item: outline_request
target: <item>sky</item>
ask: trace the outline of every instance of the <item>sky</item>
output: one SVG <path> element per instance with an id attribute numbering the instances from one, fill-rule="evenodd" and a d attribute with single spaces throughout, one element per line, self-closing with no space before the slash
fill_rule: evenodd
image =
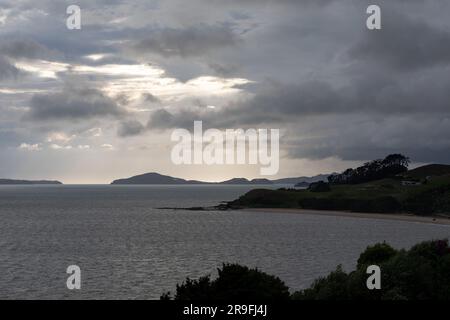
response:
<path id="1" fill-rule="evenodd" d="M 427 163 L 450 163 L 450 2 L 443 0 L 226 0 L 205 0 L 123 1 L 119 0 L 57 1 L 0 0 L 0 178 L 55 179 L 67 183 L 108 183 L 113 180 L 147 172 L 157 172 L 187 179 L 218 181 L 236 177 L 259 178 L 259 165 L 174 165 L 170 157 L 172 147 L 171 134 L 177 128 L 193 129 L 194 120 L 202 120 L 205 127 L 221 129 L 254 128 L 280 129 L 280 170 L 274 178 L 336 172 L 391 153 L 402 153 L 410 157 L 415 165 Z M 367 8 L 372 3 L 381 7 L 382 30 L 367 30 Z M 69 30 L 66 25 L 68 5 L 78 5 L 81 9 L 81 30 Z"/>

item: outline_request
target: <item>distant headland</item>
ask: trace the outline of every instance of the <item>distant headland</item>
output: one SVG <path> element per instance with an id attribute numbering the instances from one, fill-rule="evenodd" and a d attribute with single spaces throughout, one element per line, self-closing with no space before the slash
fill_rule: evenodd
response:
<path id="1" fill-rule="evenodd" d="M 362 166 L 354 169 L 348 169 L 342 173 L 330 175 L 327 180 L 311 183 L 307 189 L 301 189 L 283 188 L 275 190 L 269 189 L 255 189 L 248 192 L 237 199 L 219 207 L 222 209 L 273 208 L 343 211 L 371 213 L 402 213 L 430 216 L 437 216 L 450 217 L 450 165 L 440 164 L 431 164 L 408 170 L 409 158 L 399 154 L 392 154 L 383 159 L 379 159 L 368 162 Z"/>
<path id="2" fill-rule="evenodd" d="M 62 185 L 63 183 L 59 181 L 39 180 L 34 181 L 32 180 L 24 180 L 4 179 L 0 179 L 0 185 Z"/>

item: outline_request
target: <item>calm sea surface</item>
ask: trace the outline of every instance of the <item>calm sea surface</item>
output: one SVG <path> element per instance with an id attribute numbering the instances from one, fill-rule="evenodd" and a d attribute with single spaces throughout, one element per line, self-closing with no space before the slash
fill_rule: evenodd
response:
<path id="1" fill-rule="evenodd" d="M 444 226 L 409 222 L 340 217 L 270 213 L 226 212 L 203 212 L 160 210 L 156 207 L 182 207 L 214 205 L 224 200 L 231 200 L 252 188 L 247 186 L 0 186 L 0 298 L 45 299 L 157 299 L 163 291 L 174 290 L 176 284 L 188 277 L 195 278 L 209 273 L 214 276 L 222 262 L 238 262 L 279 276 L 293 291 L 308 286 L 315 278 L 326 274 L 342 263 L 346 270 L 353 269 L 359 253 L 368 245 L 381 241 L 387 241 L 397 248 L 407 248 L 419 241 L 450 237 L 450 226 Z M 80 266 L 82 273 L 82 289 L 70 291 L 66 288 L 66 267 L 73 264 Z"/>

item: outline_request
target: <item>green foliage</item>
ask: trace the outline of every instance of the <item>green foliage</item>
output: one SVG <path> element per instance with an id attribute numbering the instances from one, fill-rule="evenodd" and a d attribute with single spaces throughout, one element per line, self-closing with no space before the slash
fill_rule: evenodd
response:
<path id="1" fill-rule="evenodd" d="M 415 193 L 410 195 L 404 202 L 404 209 L 409 212 L 422 215 L 428 215 L 434 213 L 446 213 L 450 212 L 450 184 L 445 184 L 431 188 L 419 193 Z"/>
<path id="2" fill-rule="evenodd" d="M 295 300 L 344 300 L 348 298 L 347 289 L 347 284 L 349 276 L 342 270 L 342 266 L 340 264 L 335 271 L 331 272 L 328 276 L 316 279 L 310 288 L 303 291 L 294 293 L 291 297 Z"/>
<path id="3" fill-rule="evenodd" d="M 192 280 L 188 278 L 183 284 L 177 286 L 174 300 L 197 300 L 220 301 L 226 300 L 229 301 L 264 301 L 285 300 L 289 299 L 289 291 L 287 286 L 277 277 L 267 274 L 256 269 L 251 269 L 247 267 L 236 264 L 223 264 L 222 269 L 218 269 L 218 278 L 212 281 L 210 280 L 209 276 L 200 278 L 199 280 Z M 160 299 L 171 299 L 170 293 L 166 293 Z"/>
<path id="4" fill-rule="evenodd" d="M 370 265 L 377 265 L 388 260 L 396 254 L 397 254 L 397 251 L 389 245 L 385 243 L 380 243 L 373 246 L 369 246 L 360 256 L 357 262 L 358 268 Z"/>
<path id="5" fill-rule="evenodd" d="M 318 181 L 320 182 L 311 183 L 308 188 L 309 191 L 312 192 L 327 192 L 331 191 L 331 189 L 328 183 L 326 183 L 323 181 Z"/>
<path id="6" fill-rule="evenodd" d="M 400 180 L 390 179 L 383 179 L 362 184 L 346 185 L 328 185 L 331 190 L 324 192 L 314 192 L 310 190 L 280 189 L 276 190 L 256 189 L 250 191 L 238 199 L 227 204 L 225 208 L 296 208 L 322 210 L 336 210 L 373 213 L 412 213 L 418 215 L 431 215 L 435 214 L 450 215 L 450 175 L 445 176 L 438 176 L 430 178 L 427 183 L 419 186 L 403 186 Z"/>
<path id="7" fill-rule="evenodd" d="M 296 299 L 319 300 L 450 300 L 450 250 L 447 239 L 420 243 L 407 251 L 403 250 L 397 251 L 384 243 L 369 247 L 359 256 L 357 269 L 348 275 L 339 268 L 328 276 L 317 280 L 310 288 L 294 293 L 292 298 Z M 381 267 L 381 290 L 369 290 L 364 286 L 367 278 L 366 269 L 369 264 L 375 264 Z"/>
<path id="8" fill-rule="evenodd" d="M 199 278 L 198 280 L 193 280 L 189 278 L 186 279 L 186 282 L 181 285 L 177 284 L 176 291 L 176 300 L 205 300 L 209 299 L 212 293 L 212 288 L 210 278 L 209 276 Z M 167 297 L 171 296 L 168 293 Z"/>
<path id="9" fill-rule="evenodd" d="M 288 288 L 279 278 L 260 271 L 235 264 L 223 264 L 222 269 L 218 269 L 218 278 L 212 281 L 208 275 L 197 280 L 188 279 L 180 285 L 176 285 L 176 295 L 172 298 L 169 292 L 161 296 L 161 300 L 171 300 L 238 301 L 269 301 L 293 299 L 298 300 L 450 300 L 450 248 L 447 240 L 437 240 L 419 243 L 408 250 L 396 250 L 384 242 L 370 246 L 360 255 L 356 270 L 346 274 L 340 265 L 332 272 L 328 276 L 317 279 L 309 288 L 290 294 Z M 369 275 L 366 272 L 367 266 L 374 264 L 381 268 L 381 290 L 369 290 L 365 284 Z"/>
<path id="10" fill-rule="evenodd" d="M 333 184 L 357 184 L 381 179 L 401 173 L 406 172 L 410 161 L 408 158 L 400 154 L 392 154 L 383 159 L 379 159 L 368 162 L 361 166 L 355 169 L 350 168 L 340 174 L 335 174 L 328 177 L 329 182 Z"/>

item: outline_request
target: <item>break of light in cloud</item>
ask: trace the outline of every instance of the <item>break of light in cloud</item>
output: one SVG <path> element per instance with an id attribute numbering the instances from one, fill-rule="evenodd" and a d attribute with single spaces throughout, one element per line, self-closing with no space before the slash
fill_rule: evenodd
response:
<path id="1" fill-rule="evenodd" d="M 74 65 L 66 63 L 41 60 L 33 60 L 35 61 L 18 62 L 14 65 L 20 69 L 34 74 L 38 77 L 43 78 L 58 79 L 58 73 L 68 72 L 72 75 L 76 75 L 89 77 L 94 76 L 106 78 L 103 82 L 103 90 L 109 94 L 121 94 L 125 93 L 131 95 L 135 98 L 139 97 L 143 93 L 150 92 L 154 95 L 168 98 L 178 96 L 178 101 L 181 97 L 198 96 L 221 95 L 227 95 L 242 92 L 236 87 L 251 83 L 250 80 L 239 78 L 223 78 L 212 76 L 201 76 L 190 80 L 184 83 L 179 81 L 175 78 L 165 77 L 165 71 L 159 67 L 141 64 L 131 65 L 108 64 L 99 66 L 79 65 Z M 3 89 L 4 93 L 23 93 L 24 91 Z M 39 92 L 29 90 L 25 92 Z"/>
<path id="2" fill-rule="evenodd" d="M 36 74 L 39 78 L 46 78 L 57 79 L 57 73 L 60 72 L 67 71 L 69 64 L 42 60 L 30 62 L 16 62 L 15 66 L 25 71 Z"/>

